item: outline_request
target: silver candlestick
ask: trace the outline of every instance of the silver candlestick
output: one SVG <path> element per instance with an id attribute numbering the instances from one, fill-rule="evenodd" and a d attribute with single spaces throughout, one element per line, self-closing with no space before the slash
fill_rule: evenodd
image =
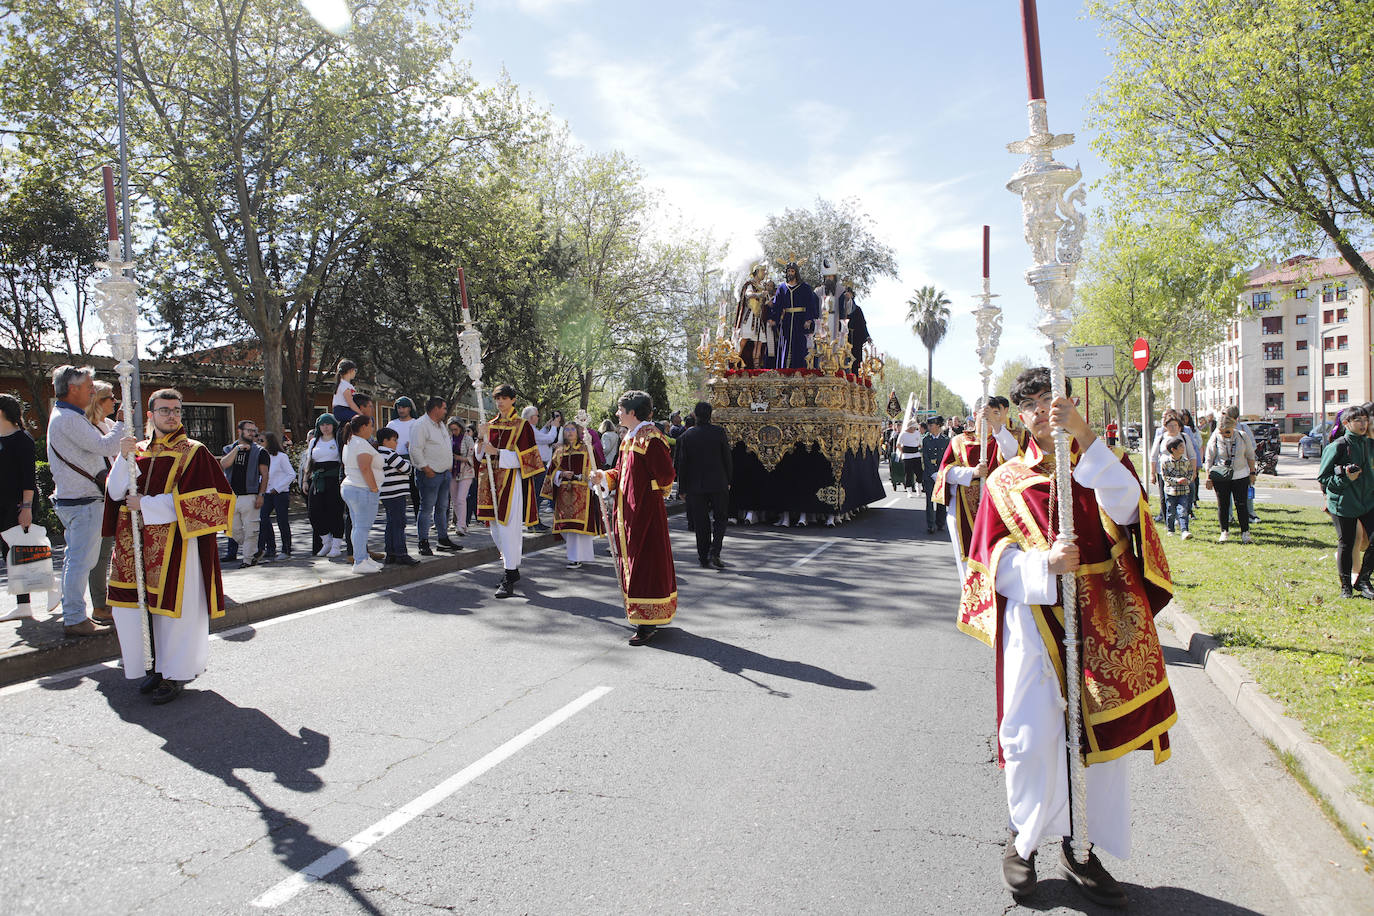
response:
<path id="1" fill-rule="evenodd" d="M 463 331 L 458 335 L 459 353 L 475 389 L 480 441 L 485 445 L 489 440 L 484 404 L 483 389 L 482 341 L 479 331 L 473 322 L 468 306 L 464 304 L 462 310 Z M 497 517 L 498 494 L 490 457 L 484 454 L 480 456 L 487 471 L 493 509 L 493 518 Z"/>
<path id="2" fill-rule="evenodd" d="M 1026 160 L 1006 187 L 1022 198 L 1024 237 L 1030 247 L 1034 265 L 1024 273 L 1043 316 L 1037 327 L 1048 340 L 1054 398 L 1066 396 L 1063 354 L 1073 324 L 1069 312 L 1086 223 L 1085 215 L 1077 208 L 1086 200 L 1079 169 L 1056 162 L 1053 153 L 1074 143 L 1072 134 L 1055 135 L 1049 131 L 1046 100 L 1037 97 L 1028 103 L 1029 138 L 1008 144 L 1009 152 L 1026 155 Z M 1080 744 L 1082 671 L 1075 572 L 1060 575 L 1064 625 L 1067 716 L 1066 735 L 1069 766 L 1073 856 L 1081 863 L 1087 861 L 1089 850 L 1086 810 L 1086 784 L 1085 765 Z M 1075 540 L 1073 510 L 1070 438 L 1067 429 L 1054 429 L 1059 525 L 1057 543 L 1072 544 Z"/>
<path id="3" fill-rule="evenodd" d="M 139 406 L 133 399 L 133 377 L 138 349 L 137 306 L 138 282 L 126 273 L 135 265 L 122 259 L 120 241 L 108 240 L 107 261 L 96 264 L 108 270 L 109 275 L 95 284 L 100 301 L 95 310 L 102 324 L 113 354 L 119 362 L 114 366 L 119 376 L 125 416 L 130 429 L 134 428 L 133 417 Z M 141 512 L 130 509 L 134 562 L 138 600 L 146 646 L 151 646 L 147 610 L 141 536 Z M 138 467 L 132 456 L 125 462 L 129 475 L 126 493 L 137 494 Z"/>
<path id="4" fill-rule="evenodd" d="M 974 311 L 977 345 L 976 351 L 981 365 L 980 375 L 982 379 L 982 409 L 979 416 L 977 433 L 980 445 L 979 464 L 985 468 L 988 463 L 988 432 L 986 414 L 989 398 L 991 379 L 1002 328 L 1002 309 L 991 302 L 998 295 L 990 293 L 990 277 L 982 278 L 983 290 L 979 296 L 980 304 Z M 981 500 L 982 491 L 981 487 L 977 493 Z"/>

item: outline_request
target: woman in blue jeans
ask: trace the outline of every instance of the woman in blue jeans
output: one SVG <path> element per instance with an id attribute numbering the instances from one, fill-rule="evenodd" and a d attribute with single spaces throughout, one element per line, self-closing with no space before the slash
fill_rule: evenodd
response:
<path id="1" fill-rule="evenodd" d="M 282 449 L 280 439 L 277 433 L 270 431 L 265 434 L 265 448 L 270 458 L 268 474 L 268 484 L 260 514 L 258 551 L 269 561 L 277 558 L 277 538 L 271 523 L 272 517 L 275 512 L 284 555 L 289 558 L 293 555 L 289 521 L 290 487 L 296 475 L 288 454 Z"/>
<path id="2" fill-rule="evenodd" d="M 373 431 L 373 420 L 365 414 L 352 417 L 345 428 L 345 440 L 343 450 L 344 477 L 340 491 L 349 510 L 352 525 L 353 571 L 359 573 L 369 573 L 381 570 L 383 565 L 370 558 L 367 546 L 369 532 L 378 514 L 380 485 L 383 478 L 383 458 L 370 441 Z"/>

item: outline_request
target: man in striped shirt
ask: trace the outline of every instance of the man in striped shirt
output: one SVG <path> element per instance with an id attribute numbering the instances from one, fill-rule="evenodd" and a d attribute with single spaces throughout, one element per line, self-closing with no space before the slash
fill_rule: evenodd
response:
<path id="1" fill-rule="evenodd" d="M 410 492 L 411 464 L 406 458 L 397 453 L 398 431 L 388 427 L 379 430 L 377 434 L 378 451 L 383 457 L 383 479 L 379 493 L 386 515 L 384 540 L 386 564 L 409 566 L 418 565 L 419 560 L 408 555 L 405 539 L 406 511 L 406 499 Z"/>

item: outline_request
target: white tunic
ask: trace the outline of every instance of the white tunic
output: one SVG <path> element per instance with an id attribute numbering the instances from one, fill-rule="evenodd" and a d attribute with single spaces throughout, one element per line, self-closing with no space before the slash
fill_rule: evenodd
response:
<path id="1" fill-rule="evenodd" d="M 518 569 L 522 560 L 523 538 L 523 489 L 523 479 L 519 477 L 520 462 L 518 454 L 514 450 L 501 449 L 498 456 L 498 467 L 504 469 L 514 469 L 516 478 L 511 488 L 510 508 L 508 517 L 509 523 L 503 523 L 497 519 L 493 519 L 490 524 L 491 535 L 502 556 L 504 569 L 509 570 Z"/>
<path id="2" fill-rule="evenodd" d="M 966 562 L 959 548 L 958 531 L 958 515 L 956 511 L 949 511 L 946 516 L 946 524 L 953 548 L 960 582 L 965 581 L 967 575 Z M 975 467 L 950 467 L 946 475 L 946 486 L 964 487 L 972 484 Z M 1005 426 L 993 435 L 1002 456 L 1014 456 L 1018 452 L 1017 441 Z M 957 503 L 957 490 L 951 493 L 948 504 L 952 510 Z"/>
<path id="3" fill-rule="evenodd" d="M 1003 550 L 996 574 L 996 591 L 1006 599 L 1003 620 L 1003 716 L 998 735 L 1006 765 L 1005 773 L 1010 828 L 1017 831 L 1016 850 L 1026 859 L 1044 838 L 1070 835 L 1070 828 L 1064 710 L 1065 703 L 1053 662 L 1038 629 L 1030 604 L 1048 605 L 1057 599 L 1056 579 L 1048 573 L 1048 552 L 1025 552 L 1013 546 Z M 1087 825 L 1090 841 L 1112 856 L 1125 860 L 1130 853 L 1130 753 L 1117 759 L 1087 767 Z M 1094 488 L 1099 505 L 1120 526 L 1137 522 L 1141 486 L 1100 438 L 1082 456 L 1073 473 L 1076 483 Z"/>
<path id="4" fill-rule="evenodd" d="M 157 614 L 150 614 L 156 672 L 171 680 L 190 681 L 204 671 L 208 663 L 209 623 L 208 606 L 202 581 L 198 544 L 198 538 L 186 539 L 187 548 L 184 574 L 187 587 L 182 591 L 181 617 L 173 618 Z M 147 671 L 148 663 L 139 608 L 112 607 L 126 679 L 142 678 Z M 141 512 L 144 524 L 177 524 L 175 498 L 171 493 L 141 497 Z M 115 462 L 108 477 L 107 489 L 112 499 L 122 499 L 128 491 L 128 470 L 121 455 Z M 203 536 L 214 538 L 214 533 Z"/>

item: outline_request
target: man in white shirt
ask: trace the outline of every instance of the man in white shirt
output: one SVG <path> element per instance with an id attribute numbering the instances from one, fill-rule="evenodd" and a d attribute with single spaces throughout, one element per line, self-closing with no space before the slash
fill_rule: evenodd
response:
<path id="1" fill-rule="evenodd" d="M 422 556 L 434 556 L 428 540 L 432 522 L 438 533 L 438 546 L 442 549 L 455 551 L 461 548 L 448 538 L 447 524 L 452 463 L 452 443 L 444 421 L 447 411 L 447 400 L 437 396 L 428 398 L 425 417 L 417 419 L 410 429 L 410 460 L 416 470 L 420 493 L 420 507 L 417 520 L 419 551 Z"/>
<path id="2" fill-rule="evenodd" d="M 532 485 L 534 494 L 539 494 L 542 490 L 544 478 L 553 453 L 553 448 L 561 441 L 562 425 L 562 414 L 555 412 L 555 419 L 542 429 L 538 427 L 538 408 L 530 404 L 522 410 L 521 415 L 533 431 L 540 457 L 546 469 L 536 477 Z M 530 529 L 536 531 L 548 531 L 549 527 L 540 521 Z"/>

